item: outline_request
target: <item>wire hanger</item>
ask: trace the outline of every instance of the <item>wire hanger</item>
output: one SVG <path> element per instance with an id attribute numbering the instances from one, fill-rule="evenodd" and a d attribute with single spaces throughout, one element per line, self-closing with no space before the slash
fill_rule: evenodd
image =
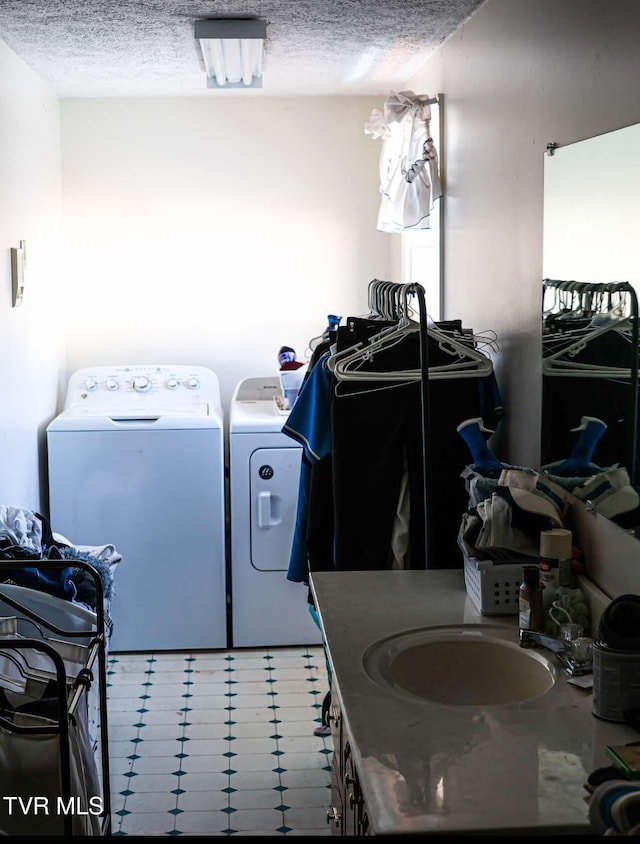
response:
<path id="1" fill-rule="evenodd" d="M 352 345 L 340 350 L 334 350 L 329 358 L 325 361 L 325 365 L 329 372 L 334 373 L 336 365 L 342 358 L 369 347 L 374 342 L 386 336 L 391 332 L 395 333 L 410 328 L 419 329 L 419 325 L 411 320 L 409 315 L 411 311 L 408 305 L 408 296 L 406 292 L 410 285 L 404 285 L 375 279 L 369 284 L 368 291 L 369 306 L 370 311 L 366 318 L 390 321 L 394 322 L 393 326 L 385 326 L 380 332 L 365 340 L 359 340 Z M 397 301 L 402 295 L 404 304 L 398 306 Z"/>
<path id="2" fill-rule="evenodd" d="M 383 330 L 373 337 L 335 355 L 332 370 L 339 381 L 416 381 L 422 377 L 421 369 L 410 369 L 395 371 L 361 371 L 357 367 L 372 360 L 375 352 L 387 348 L 403 339 L 408 333 L 421 330 L 419 324 L 410 319 L 408 300 L 410 285 L 400 285 L 400 290 L 395 292 L 401 294 L 401 300 L 397 304 L 398 311 L 401 315 L 397 325 Z M 429 379 L 477 377 L 483 374 L 490 374 L 493 370 L 493 364 L 488 357 L 454 335 L 441 330 L 431 322 L 427 327 L 427 335 L 438 343 L 439 347 L 454 358 L 451 364 L 430 365 L 428 369 Z"/>
<path id="3" fill-rule="evenodd" d="M 557 334 L 543 339 L 544 353 L 542 363 L 543 374 L 549 376 L 559 376 L 621 378 L 629 379 L 631 375 L 631 367 L 624 367 L 576 361 L 575 357 L 587 348 L 591 341 L 608 333 L 613 332 L 624 335 L 628 334 L 631 341 L 631 332 L 633 325 L 631 319 L 617 303 L 608 313 L 610 319 L 599 324 L 592 320 L 587 326 L 572 332 Z M 634 353 L 630 345 L 630 356 Z M 555 348 L 554 352 L 549 350 Z"/>

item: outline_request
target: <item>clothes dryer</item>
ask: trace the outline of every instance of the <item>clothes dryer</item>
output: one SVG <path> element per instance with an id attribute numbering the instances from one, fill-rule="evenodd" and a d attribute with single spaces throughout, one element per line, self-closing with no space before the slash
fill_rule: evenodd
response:
<path id="1" fill-rule="evenodd" d="M 243 379 L 236 387 L 231 401 L 229 435 L 230 529 L 232 644 L 238 647 L 320 644 L 322 637 L 309 612 L 307 585 L 286 580 L 296 518 L 302 450 L 292 439 L 281 432 L 287 416 L 279 411 L 274 398 L 281 395 L 280 379 L 276 376 Z"/>
<path id="2" fill-rule="evenodd" d="M 70 379 L 63 411 L 47 427 L 50 520 L 52 529 L 82 545 L 114 544 L 122 557 L 115 576 L 111 612 L 113 627 L 110 651 L 191 650 L 227 647 L 227 599 L 225 566 L 224 448 L 223 423 L 217 374 L 204 367 L 180 365 L 96 366 L 77 370 Z"/>

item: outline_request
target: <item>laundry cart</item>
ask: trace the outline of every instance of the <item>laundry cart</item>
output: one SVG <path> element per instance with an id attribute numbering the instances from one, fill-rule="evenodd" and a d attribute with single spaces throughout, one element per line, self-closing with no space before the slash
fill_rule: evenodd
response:
<path id="1" fill-rule="evenodd" d="M 78 370 L 70 377 L 64 409 L 47 427 L 50 519 L 52 530 L 89 546 L 112 542 L 123 556 L 115 580 L 111 611 L 113 630 L 109 651 L 217 649 L 227 647 L 227 601 L 225 567 L 224 464 L 223 422 L 217 374 L 204 367 L 180 365 L 99 366 Z"/>
<path id="2" fill-rule="evenodd" d="M 320 644 L 321 635 L 309 612 L 307 586 L 286 579 L 296 517 L 302 449 L 280 431 L 287 418 L 279 410 L 275 400 L 282 397 L 280 378 L 276 376 L 243 379 L 236 387 L 231 402 L 229 433 L 230 528 L 232 645 L 238 647 Z"/>

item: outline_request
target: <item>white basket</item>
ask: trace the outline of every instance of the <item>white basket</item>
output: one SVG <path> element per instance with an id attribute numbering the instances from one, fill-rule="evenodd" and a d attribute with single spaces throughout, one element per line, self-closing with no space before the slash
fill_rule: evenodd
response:
<path id="1" fill-rule="evenodd" d="M 479 611 L 484 615 L 518 615 L 518 592 L 522 581 L 524 565 L 532 565 L 531 560 L 524 560 L 520 562 L 496 564 L 490 560 L 480 561 L 464 554 L 464 579 L 467 593 Z"/>

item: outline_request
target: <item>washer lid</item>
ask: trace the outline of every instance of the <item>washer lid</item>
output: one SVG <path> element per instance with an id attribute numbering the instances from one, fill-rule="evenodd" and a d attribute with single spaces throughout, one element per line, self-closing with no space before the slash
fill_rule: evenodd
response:
<path id="1" fill-rule="evenodd" d="M 211 408 L 205 403 L 194 403 L 193 405 L 169 408 L 156 408 L 133 406 L 119 409 L 84 405 L 74 405 L 61 413 L 47 426 L 47 431 L 84 431 L 155 430 L 210 429 L 222 429 L 222 419 L 216 408 Z"/>
<path id="2" fill-rule="evenodd" d="M 185 404 L 176 407 L 135 405 L 124 405 L 118 408 L 105 404 L 99 405 L 75 404 L 64 411 L 59 415 L 65 418 L 108 417 L 114 419 L 146 419 L 162 417 L 205 417 L 210 415 L 208 403 L 195 402 L 190 405 Z"/>

